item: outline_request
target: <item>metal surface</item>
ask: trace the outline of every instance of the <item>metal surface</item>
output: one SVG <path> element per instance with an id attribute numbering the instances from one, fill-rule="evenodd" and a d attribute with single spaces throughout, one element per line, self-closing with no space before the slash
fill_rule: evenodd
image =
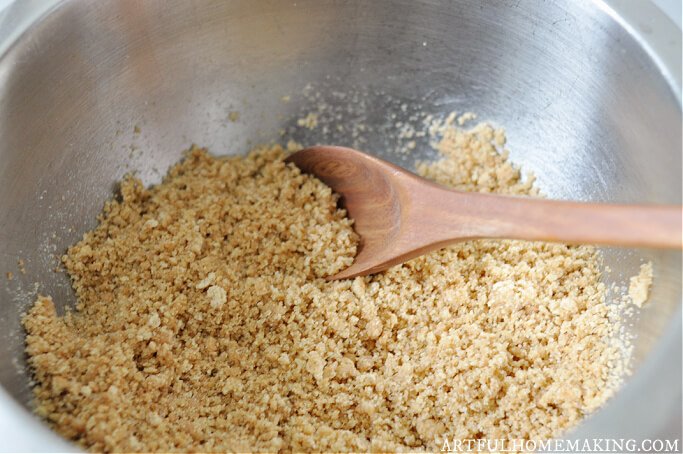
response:
<path id="1" fill-rule="evenodd" d="M 442 2 L 427 0 L 357 2 L 233 0 L 229 2 L 135 1 L 26 1 L 14 3 L 0 23 L 0 269 L 3 281 L 0 292 L 0 448 L 65 450 L 39 421 L 28 417 L 30 391 L 22 353 L 23 335 L 18 319 L 37 292 L 52 295 L 61 307 L 74 301 L 65 275 L 53 272 L 57 262 L 49 254 L 60 253 L 93 225 L 104 200 L 112 196 L 115 182 L 132 169 L 148 184 L 153 184 L 193 141 L 218 154 L 240 154 L 248 151 L 249 143 L 280 139 L 279 131 L 305 144 L 328 143 L 357 147 L 411 169 L 416 159 L 435 157 L 424 139 L 413 154 L 394 154 L 401 123 L 420 112 L 476 111 L 481 118 L 506 127 L 512 159 L 535 173 L 542 189 L 552 197 L 615 202 L 681 203 L 681 34 L 657 9 L 645 2 L 544 1 L 540 0 Z M 609 405 L 572 434 L 578 437 L 596 434 L 637 438 L 680 437 L 681 371 L 681 255 L 675 252 L 605 249 L 605 263 L 613 269 L 605 283 L 622 282 L 645 260 L 653 260 L 657 276 L 650 302 L 633 321 L 636 372 Z M 298 128 L 296 119 L 319 109 L 319 128 Z M 24 260 L 27 274 L 20 274 L 16 262 Z M 239 111 L 237 122 L 229 117 Z"/>

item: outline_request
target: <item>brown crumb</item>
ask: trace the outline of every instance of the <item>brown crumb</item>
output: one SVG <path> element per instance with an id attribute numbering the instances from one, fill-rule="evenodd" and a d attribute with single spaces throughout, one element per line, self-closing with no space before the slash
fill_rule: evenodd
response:
<path id="1" fill-rule="evenodd" d="M 62 257 L 79 299 L 75 311 L 58 317 L 50 298 L 40 297 L 23 321 L 27 331 L 27 350 L 35 375 L 36 411 L 64 436 L 93 451 L 397 451 L 440 450 L 444 438 L 545 438 L 559 435 L 603 403 L 614 392 L 620 357 L 610 340 L 617 327 L 609 321 L 595 248 L 516 241 L 469 241 L 445 248 L 370 277 L 334 282 L 323 279 L 351 264 L 358 240 L 332 192 L 318 180 L 282 163 L 283 150 L 277 146 L 256 148 L 248 157 L 216 158 L 194 147 L 183 162 L 171 168 L 163 183 L 148 190 L 130 176 L 121 183 L 121 200 L 107 202 L 98 226 Z M 419 165 L 420 174 L 457 189 L 512 194 L 535 194 L 535 188 L 497 151 L 488 130 L 447 132 L 440 146 L 444 160 Z"/>
<path id="2" fill-rule="evenodd" d="M 135 125 L 134 128 L 134 133 L 140 133 L 141 130 L 140 130 L 139 126 Z"/>
<path id="3" fill-rule="evenodd" d="M 313 129 L 317 126 L 318 122 L 318 115 L 314 113 L 309 113 L 306 117 L 298 119 L 297 122 L 298 125 L 309 129 Z"/>
<path id="4" fill-rule="evenodd" d="M 635 306 L 640 307 L 647 301 L 649 295 L 649 290 L 653 280 L 653 267 L 651 262 L 649 262 L 641 265 L 639 274 L 630 278 L 628 294 Z"/>
<path id="5" fill-rule="evenodd" d="M 21 259 L 17 261 L 19 262 L 17 263 L 19 267 L 22 267 L 24 265 L 24 261 Z"/>
<path id="6" fill-rule="evenodd" d="M 6 275 L 7 279 L 11 280 L 13 278 L 13 274 L 11 272 L 7 272 Z"/>

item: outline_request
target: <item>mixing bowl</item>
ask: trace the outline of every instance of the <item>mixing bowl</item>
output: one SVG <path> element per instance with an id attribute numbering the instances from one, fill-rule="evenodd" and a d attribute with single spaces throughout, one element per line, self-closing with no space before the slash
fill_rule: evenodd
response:
<path id="1" fill-rule="evenodd" d="M 445 115 L 452 111 L 475 111 L 480 119 L 506 127 L 512 159 L 536 175 L 540 189 L 553 198 L 618 202 L 681 203 L 681 33 L 651 3 L 630 1 L 472 0 L 312 1 L 80 1 L 17 1 L 0 22 L 0 267 L 3 279 L 0 294 L 0 447 L 22 451 L 72 449 L 31 414 L 30 375 L 26 372 L 20 316 L 38 292 L 53 296 L 60 311 L 75 300 L 66 275 L 55 272 L 57 254 L 95 225 L 104 200 L 113 196 L 116 181 L 133 169 L 146 184 L 154 184 L 193 141 L 220 155 L 245 153 L 252 143 L 293 139 L 304 144 L 326 143 L 359 147 L 412 170 L 415 160 L 436 157 L 426 138 L 418 138 L 413 153 L 394 153 L 401 145 L 400 131 L 426 113 Z M 675 251 L 634 250 L 603 248 L 607 283 L 623 285 L 643 261 L 652 260 L 656 274 L 650 302 L 627 322 L 634 339 L 634 373 L 608 405 L 567 436 L 577 438 L 681 438 L 681 254 Z M 318 126 L 310 130 L 296 121 L 311 112 L 318 112 Z"/>

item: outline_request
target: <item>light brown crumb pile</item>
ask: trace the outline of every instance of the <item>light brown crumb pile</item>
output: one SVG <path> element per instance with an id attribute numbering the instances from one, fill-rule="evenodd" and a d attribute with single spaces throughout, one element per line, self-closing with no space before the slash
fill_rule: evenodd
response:
<path id="1" fill-rule="evenodd" d="M 649 262 L 640 266 L 640 273 L 637 275 L 630 278 L 628 295 L 635 306 L 641 307 L 647 301 L 651 284 L 653 279 L 653 267 L 651 262 Z"/>
<path id="2" fill-rule="evenodd" d="M 58 318 L 49 298 L 40 298 L 24 319 L 31 365 L 35 368 L 37 412 L 48 419 L 59 432 L 93 450 L 146 451 L 204 450 L 233 451 L 391 451 L 440 450 L 445 438 L 544 438 L 560 434 L 610 397 L 618 374 L 619 352 L 609 339 L 615 328 L 610 324 L 594 248 L 514 241 L 472 241 L 443 249 L 371 277 L 328 283 L 322 278 L 349 265 L 355 252 L 356 238 L 329 188 L 281 162 L 282 150 L 262 148 L 243 158 L 217 159 L 196 148 L 160 185 L 146 191 L 134 178 L 121 183 L 122 201 L 107 203 L 100 224 L 62 258 L 79 297 L 76 311 Z M 482 126 L 475 133 L 449 132 L 441 144 L 444 160 L 418 168 L 423 175 L 459 189 L 515 194 L 533 194 L 533 189 L 493 146 L 494 131 Z"/>

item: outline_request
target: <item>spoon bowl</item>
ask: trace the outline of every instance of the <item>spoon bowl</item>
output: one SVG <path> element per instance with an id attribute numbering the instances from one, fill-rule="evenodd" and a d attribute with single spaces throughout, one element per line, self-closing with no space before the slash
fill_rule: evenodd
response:
<path id="1" fill-rule="evenodd" d="M 295 152 L 285 160 L 314 175 L 340 194 L 340 202 L 354 222 L 354 227 L 361 240 L 352 266 L 326 279 L 335 280 L 375 273 L 455 242 L 482 238 L 535 240 L 590 244 L 668 248 L 681 248 L 683 243 L 681 231 L 683 208 L 679 206 L 604 204 L 557 201 L 534 198 L 464 192 L 442 187 L 381 159 L 354 149 L 334 146 L 317 146 Z"/>

